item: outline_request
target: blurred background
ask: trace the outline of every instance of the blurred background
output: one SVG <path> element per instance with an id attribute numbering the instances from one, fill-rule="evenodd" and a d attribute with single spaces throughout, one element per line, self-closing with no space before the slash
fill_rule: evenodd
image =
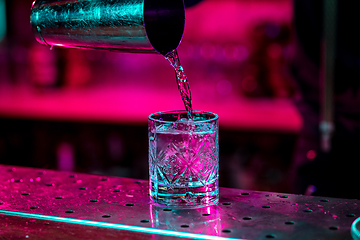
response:
<path id="1" fill-rule="evenodd" d="M 150 113 L 167 110 L 184 109 L 177 87 L 173 69 L 163 56 L 156 54 L 135 54 L 100 51 L 55 48 L 51 49 L 36 42 L 30 27 L 29 19 L 32 0 L 0 0 L 0 164 L 5 164 L 143 179 L 148 179 L 147 117 Z M 294 53 L 293 40 L 293 8 L 291 0 L 205 0 L 186 9 L 186 24 L 183 40 L 178 49 L 179 56 L 191 87 L 194 109 L 214 112 L 219 115 L 220 131 L 220 186 L 264 191 L 291 192 L 288 176 L 298 135 L 302 125 L 302 119 L 292 101 L 297 95 L 297 89 L 289 70 L 289 64 Z M 314 153 L 309 151 L 308 160 L 315 158 Z"/>

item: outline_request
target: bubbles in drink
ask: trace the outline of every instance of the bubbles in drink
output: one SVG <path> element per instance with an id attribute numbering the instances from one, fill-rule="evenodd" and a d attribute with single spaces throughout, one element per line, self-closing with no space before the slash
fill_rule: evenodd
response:
<path id="1" fill-rule="evenodd" d="M 177 50 L 174 51 L 166 55 L 165 57 L 170 63 L 174 68 L 176 76 L 178 88 L 180 92 L 183 103 L 184 101 L 185 108 L 187 112 L 187 115 L 189 119 L 193 119 L 192 112 L 192 101 L 190 87 L 186 76 L 182 66 L 181 65 L 178 55 Z"/>
<path id="2" fill-rule="evenodd" d="M 194 121 L 191 119 L 183 118 L 181 118 L 176 121 L 177 125 L 177 130 L 183 131 L 187 131 L 191 132 L 195 131 L 196 126 L 195 125 Z"/>

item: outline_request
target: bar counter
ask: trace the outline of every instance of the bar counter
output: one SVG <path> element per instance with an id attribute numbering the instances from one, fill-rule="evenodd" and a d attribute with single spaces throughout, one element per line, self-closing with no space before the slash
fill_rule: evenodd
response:
<path id="1" fill-rule="evenodd" d="M 0 165 L 0 239 L 190 239 L 328 239 L 352 239 L 351 230 L 352 225 L 360 214 L 359 200 L 299 195 L 225 188 L 220 188 L 220 199 L 217 205 L 194 209 L 175 209 L 160 207 L 151 203 L 148 191 L 148 181 L 126 178 L 95 175 L 4 165 Z"/>

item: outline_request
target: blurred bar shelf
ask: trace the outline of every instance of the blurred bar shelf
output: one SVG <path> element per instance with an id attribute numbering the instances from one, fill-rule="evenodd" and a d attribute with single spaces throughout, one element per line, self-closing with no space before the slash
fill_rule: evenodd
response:
<path id="1" fill-rule="evenodd" d="M 148 181 L 127 178 L 113 177 L 21 167 L 5 165 L 0 165 L 0 226 L 2 238 L 7 239 L 186 239 L 288 239 L 351 239 L 351 226 L 360 214 L 359 200 L 349 199 L 331 198 L 225 188 L 220 188 L 220 202 L 216 205 L 195 209 L 175 209 L 159 207 L 150 202 L 148 192 Z"/>
<path id="2" fill-rule="evenodd" d="M 152 87 L 136 85 L 108 86 L 104 85 L 78 89 L 57 89 L 45 91 L 40 93 L 29 87 L 0 87 L 0 117 L 41 120 L 76 121 L 141 125 L 147 124 L 147 118 L 150 113 L 184 108 L 179 93 L 175 87 L 172 91 Z M 197 99 L 196 89 L 193 89 L 193 103 L 194 109 L 210 111 L 219 114 L 219 122 L 222 129 L 258 131 L 267 131 L 297 133 L 302 125 L 302 119 L 296 108 L 290 99 L 250 99 L 238 96 L 231 96 L 221 99 L 203 99 Z"/>

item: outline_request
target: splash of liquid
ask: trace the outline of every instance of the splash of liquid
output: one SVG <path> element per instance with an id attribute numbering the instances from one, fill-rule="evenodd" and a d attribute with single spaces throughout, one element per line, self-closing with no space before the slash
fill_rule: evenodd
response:
<path id="1" fill-rule="evenodd" d="M 185 108 L 187 112 L 187 116 L 189 119 L 193 119 L 192 112 L 192 101 L 190 87 L 186 76 L 182 66 L 181 66 L 177 50 L 174 51 L 166 55 L 165 57 L 170 63 L 173 67 L 175 71 L 176 78 L 179 91 L 181 95 L 182 100 L 185 106 Z"/>

